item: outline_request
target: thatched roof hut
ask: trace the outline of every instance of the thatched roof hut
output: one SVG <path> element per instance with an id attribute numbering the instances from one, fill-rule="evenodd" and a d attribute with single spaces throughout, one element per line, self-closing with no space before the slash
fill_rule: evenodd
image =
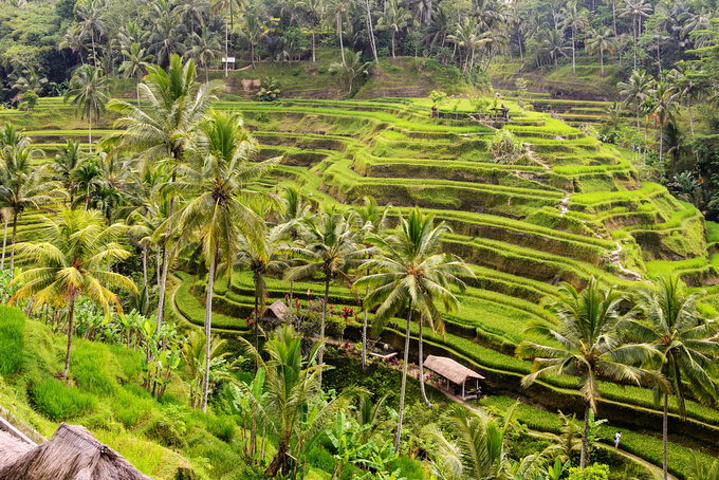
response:
<path id="1" fill-rule="evenodd" d="M 93 438 L 89 431 L 82 427 L 62 424 L 49 441 L 29 451 L 11 463 L 0 467 L 0 480 L 152 480 L 147 476 L 142 474 L 116 452 Z"/>
<path id="2" fill-rule="evenodd" d="M 464 400 L 471 398 L 475 398 L 479 393 L 479 381 L 484 379 L 485 377 L 448 357 L 429 355 L 424 362 L 424 366 L 428 369 L 433 371 L 443 378 L 447 381 L 461 387 L 461 393 L 460 398 Z M 476 384 L 475 388 L 468 396 L 466 393 L 466 382 L 469 380 L 475 380 Z"/>
<path id="3" fill-rule="evenodd" d="M 277 300 L 268 307 L 265 315 L 268 319 L 273 320 L 277 320 L 280 322 L 284 322 L 289 314 L 290 310 L 288 306 L 281 300 Z"/>
<path id="4" fill-rule="evenodd" d="M 5 431 L 0 430 L 0 469 L 7 465 L 13 463 L 33 448 L 33 445 L 21 440 L 15 436 Z"/>

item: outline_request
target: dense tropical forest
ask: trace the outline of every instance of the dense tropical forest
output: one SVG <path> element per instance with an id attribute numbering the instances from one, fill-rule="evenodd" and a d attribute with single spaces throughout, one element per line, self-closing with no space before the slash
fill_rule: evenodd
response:
<path id="1" fill-rule="evenodd" d="M 719 473 L 719 7 L 715 1 L 593 0 L 566 2 L 530 0 L 0 0 L 0 303 L 0 480 L 75 478 L 83 460 L 58 446 L 61 422 L 84 426 L 101 445 L 98 458 L 124 457 L 122 470 L 161 480 L 283 478 L 301 479 L 716 480 Z M 84 467 L 98 475 L 99 459 Z"/>

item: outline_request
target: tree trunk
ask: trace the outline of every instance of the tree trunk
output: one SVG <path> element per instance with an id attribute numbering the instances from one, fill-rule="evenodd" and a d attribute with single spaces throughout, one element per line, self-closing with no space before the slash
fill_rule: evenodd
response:
<path id="1" fill-rule="evenodd" d="M 265 475 L 270 478 L 274 478 L 281 470 L 285 470 L 287 465 L 288 460 L 289 446 L 289 439 L 283 438 L 279 443 L 277 452 L 273 458 L 270 464 L 265 471 Z"/>
<path id="2" fill-rule="evenodd" d="M 260 294 L 259 287 L 259 279 L 255 278 L 254 306 L 254 332 L 255 348 L 258 353 L 259 351 L 259 298 Z M 259 363 L 255 366 L 259 369 Z M 255 277 L 257 277 L 257 273 L 255 273 Z"/>
<path id="3" fill-rule="evenodd" d="M 143 244 L 143 255 L 142 259 L 143 271 L 143 279 L 145 291 L 145 300 L 148 305 L 145 307 L 149 306 L 149 302 L 148 267 L 148 248 L 147 244 Z"/>
<path id="4" fill-rule="evenodd" d="M 368 317 L 368 312 L 366 302 L 367 301 L 363 301 L 363 305 L 364 315 L 362 331 L 362 366 L 364 372 L 367 366 L 367 339 Z M 367 287 L 365 293 L 365 300 L 369 292 L 369 287 Z"/>
<path id="5" fill-rule="evenodd" d="M 664 395 L 663 420 L 662 430 L 663 438 L 663 479 L 668 480 L 668 395 L 666 392 Z"/>
<path id="6" fill-rule="evenodd" d="M 431 403 L 427 397 L 426 392 L 424 377 L 423 358 L 423 325 L 424 321 L 421 317 L 419 323 L 418 348 L 418 360 L 420 383 L 421 396 L 423 401 L 428 408 L 432 407 Z"/>
<path id="7" fill-rule="evenodd" d="M 391 41 L 392 57 L 395 58 L 396 58 L 395 49 L 395 37 L 396 33 L 393 29 L 392 32 Z"/>
<path id="8" fill-rule="evenodd" d="M 370 0 L 366 0 L 367 14 L 367 22 L 369 31 L 370 39 L 370 43 L 375 63 L 379 63 L 377 51 L 376 42 L 372 21 L 370 4 Z"/>
<path id="9" fill-rule="evenodd" d="M 229 35 L 228 24 L 226 20 L 225 22 L 225 63 L 224 67 L 225 73 L 225 78 L 229 77 L 228 76 L 228 67 L 229 63 L 228 58 L 228 47 Z"/>
<path id="10" fill-rule="evenodd" d="M 660 140 L 659 153 L 660 165 L 663 161 L 663 153 L 664 133 L 663 131 L 664 129 L 662 125 L 659 126 L 660 130 Z"/>
<path id="11" fill-rule="evenodd" d="M 580 469 L 583 470 L 586 466 L 589 461 L 589 447 L 588 443 L 589 425 L 589 413 L 591 409 L 591 405 L 588 399 L 586 399 L 585 404 L 584 419 L 580 459 Z"/>
<path id="12" fill-rule="evenodd" d="M 404 361 L 402 371 L 402 375 L 400 395 L 397 428 L 394 441 L 394 452 L 399 453 L 404 412 L 406 394 L 407 374 L 408 368 L 411 333 L 412 305 L 411 300 L 408 309 L 405 337 L 404 356 Z"/>
<path id="13" fill-rule="evenodd" d="M 572 65 L 573 73 L 576 73 L 575 56 L 576 47 L 575 40 L 575 32 L 573 28 L 572 31 Z"/>
<path id="14" fill-rule="evenodd" d="M 315 31 L 315 29 L 314 25 L 312 31 L 311 36 L 311 40 L 312 58 L 312 62 L 316 64 L 316 40 L 315 35 L 316 37 Z"/>
<path id="15" fill-rule="evenodd" d="M 600 59 L 601 69 L 601 73 L 603 76 L 605 72 L 604 65 L 603 56 L 604 58 L 603 51 L 603 50 L 600 46 Z"/>
<path id="16" fill-rule="evenodd" d="M 5 261 L 7 244 L 7 237 L 9 220 L 9 216 L 7 213 L 3 213 L 4 221 L 3 241 L 2 248 L 2 256 L 0 262 L 0 270 L 4 270 Z"/>
<path id="17" fill-rule="evenodd" d="M 62 378 L 66 381 L 68 376 L 70 365 L 73 333 L 74 321 L 74 315 L 75 299 L 74 295 L 71 296 L 69 301 L 68 316 L 67 339 L 67 347 L 65 359 L 64 368 L 62 374 Z"/>
<path id="18" fill-rule="evenodd" d="M 202 411 L 206 413 L 209 393 L 209 385 L 210 363 L 212 307 L 215 271 L 216 265 L 216 253 L 213 252 L 210 262 L 207 285 L 204 328 L 206 338 L 205 341 L 205 364 L 203 380 L 202 399 Z"/>
<path id="19" fill-rule="evenodd" d="M 88 136 L 89 150 L 91 154 L 92 152 L 92 114 L 91 112 L 88 116 L 89 125 L 88 132 Z"/>
<path id="20" fill-rule="evenodd" d="M 326 275 L 325 284 L 324 299 L 322 311 L 320 330 L 320 342 L 324 342 L 325 338 L 326 324 L 328 301 L 330 283 L 331 277 Z M 318 364 L 323 366 L 324 350 L 324 343 L 320 348 L 318 352 Z M 319 373 L 319 383 L 320 389 L 322 384 L 322 370 Z"/>
<path id="21" fill-rule="evenodd" d="M 611 1 L 612 11 L 613 31 L 615 37 L 617 36 L 616 15 L 616 0 L 609 0 Z"/>
<path id="22" fill-rule="evenodd" d="M 337 29 L 339 40 L 341 53 L 342 63 L 344 65 L 346 65 L 346 62 L 344 48 L 343 39 L 342 20 L 339 11 L 336 15 Z"/>
<path id="23" fill-rule="evenodd" d="M 14 278 L 14 268 L 15 254 L 15 250 L 17 231 L 18 213 L 14 213 L 13 217 L 12 242 L 13 247 L 10 253 L 10 273 L 11 279 Z"/>
<path id="24" fill-rule="evenodd" d="M 692 108 L 691 102 L 688 98 L 687 101 L 687 111 L 690 127 L 690 131 L 693 136 L 694 134 L 694 122 Z"/>

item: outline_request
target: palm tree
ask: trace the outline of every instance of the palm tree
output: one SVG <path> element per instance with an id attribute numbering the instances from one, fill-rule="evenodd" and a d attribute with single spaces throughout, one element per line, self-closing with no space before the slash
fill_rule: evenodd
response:
<path id="1" fill-rule="evenodd" d="M 642 19 L 648 18 L 652 10 L 651 4 L 646 0 L 625 0 L 625 4 L 620 11 L 619 17 L 631 17 L 632 23 L 634 44 L 633 53 L 633 67 L 635 71 L 637 67 L 637 50 L 642 28 Z"/>
<path id="2" fill-rule="evenodd" d="M 587 15 L 587 11 L 584 9 L 579 9 L 576 1 L 568 3 L 563 9 L 561 14 L 563 18 L 562 25 L 564 29 L 570 28 L 572 45 L 572 70 L 576 73 L 575 55 L 576 51 L 576 37 L 579 31 L 585 29 L 589 25 Z"/>
<path id="3" fill-rule="evenodd" d="M 259 178 L 273 162 L 248 163 L 249 156 L 255 151 L 255 144 L 243 126 L 238 113 L 211 111 L 199 125 L 200 136 L 197 140 L 195 161 L 183 168 L 183 178 L 177 182 L 177 189 L 185 194 L 190 200 L 177 213 L 177 229 L 186 236 L 192 236 L 199 241 L 208 269 L 205 308 L 205 335 L 207 343 L 207 356 L 205 364 L 209 365 L 212 314 L 212 305 L 217 267 L 224 262 L 232 262 L 239 252 L 239 239 L 241 234 L 249 243 L 258 243 L 262 230 L 263 221 L 247 204 L 248 197 L 253 196 L 253 192 L 247 188 Z M 206 410 L 208 397 L 209 371 L 205 370 L 203 387 L 202 410 Z M 227 274 L 230 279 L 232 269 L 227 267 Z"/>
<path id="4" fill-rule="evenodd" d="M 442 428 L 435 424 L 429 425 L 423 430 L 430 442 L 434 469 L 439 478 L 454 479 L 487 479 L 506 478 L 505 473 L 510 465 L 507 444 L 512 426 L 513 407 L 509 409 L 504 418 L 500 420 L 481 409 L 471 409 L 461 405 L 453 405 Z M 527 476 L 522 478 L 539 478 Z"/>
<path id="5" fill-rule="evenodd" d="M 227 58 L 229 54 L 229 33 L 232 27 L 234 29 L 234 9 L 242 10 L 242 2 L 238 0 L 213 0 L 211 10 L 216 13 L 220 11 L 224 11 L 225 29 L 225 38 L 224 45 L 225 57 Z M 226 78 L 228 75 L 228 70 L 229 62 L 225 62 L 224 66 Z"/>
<path id="6" fill-rule="evenodd" d="M 349 7 L 348 3 L 343 0 L 332 0 L 329 13 L 334 19 L 336 25 L 336 29 L 339 40 L 342 63 L 343 65 L 347 65 L 345 47 L 344 48 L 343 30 L 344 18 L 347 14 Z"/>
<path id="7" fill-rule="evenodd" d="M 22 214 L 29 208 L 38 209 L 55 201 L 60 193 L 55 189 L 56 185 L 45 177 L 42 170 L 36 169 L 33 165 L 34 160 L 43 153 L 40 150 L 33 148 L 31 143 L 21 140 L 14 146 L 5 146 L 0 152 L 1 161 L 0 168 L 0 204 L 5 220 L 2 259 L 0 263 L 0 269 L 4 268 L 7 239 L 8 218 L 12 217 L 12 230 L 11 243 L 15 245 L 17 238 L 17 227 Z M 15 248 L 10 251 L 10 274 L 14 276 L 15 254 Z"/>
<path id="8" fill-rule="evenodd" d="M 193 330 L 187 337 L 187 341 L 183 343 L 181 353 L 184 363 L 184 377 L 189 385 L 189 391 L 190 407 L 197 408 L 201 406 L 204 381 L 204 372 L 209 370 L 211 376 L 218 364 L 230 354 L 224 351 L 226 340 L 213 336 L 210 341 L 210 369 L 206 368 L 206 339 L 203 333 L 197 330 Z"/>
<path id="9" fill-rule="evenodd" d="M 321 274 L 324 282 L 324 289 L 319 338 L 321 346 L 318 353 L 318 361 L 321 366 L 323 362 L 325 332 L 330 286 L 332 281 L 340 276 L 348 278 L 347 272 L 350 268 L 358 266 L 366 255 L 367 249 L 358 245 L 358 239 L 351 223 L 342 215 L 333 211 L 324 211 L 315 218 L 308 219 L 304 233 L 303 231 L 302 245 L 294 250 L 307 260 L 305 264 L 291 268 L 285 276 L 289 280 L 312 278 L 317 274 Z"/>
<path id="10" fill-rule="evenodd" d="M 361 56 L 361 52 L 357 52 L 347 49 L 343 51 L 343 63 L 331 63 L 329 70 L 332 73 L 339 74 L 342 78 L 344 82 L 348 87 L 348 95 L 352 94 L 354 82 L 362 75 L 368 73 L 370 66 L 370 62 L 363 62 Z"/>
<path id="11" fill-rule="evenodd" d="M 324 0 L 300 0 L 298 4 L 300 8 L 304 11 L 305 16 L 307 17 L 308 27 L 310 30 L 311 36 L 312 63 L 316 62 L 316 32 L 318 25 L 319 25 L 324 14 L 325 4 Z"/>
<path id="12" fill-rule="evenodd" d="M 474 68 L 477 48 L 482 47 L 491 43 L 491 32 L 487 31 L 480 31 L 477 22 L 471 17 L 465 17 L 462 22 L 458 23 L 454 33 L 447 36 L 447 41 L 454 44 L 460 51 L 464 50 L 464 54 L 459 58 L 462 65 L 462 70 L 466 73 L 470 71 Z"/>
<path id="13" fill-rule="evenodd" d="M 299 189 L 293 186 L 285 186 L 281 200 L 283 207 L 278 216 L 278 225 L 282 227 L 284 234 L 289 236 L 289 242 L 292 244 L 298 241 L 301 237 L 305 225 L 312 213 L 312 209 L 310 205 L 304 202 Z M 289 293 L 290 309 L 293 309 L 294 280 L 290 280 L 290 289 Z"/>
<path id="14" fill-rule="evenodd" d="M 115 122 L 115 126 L 123 130 L 119 133 L 109 137 L 106 142 L 118 149 L 137 153 L 144 162 L 157 161 L 169 164 L 170 178 L 167 183 L 171 185 L 176 180 L 176 170 L 185 160 L 185 153 L 190 143 L 190 133 L 204 116 L 210 99 L 214 98 L 212 94 L 214 87 L 209 84 L 200 85 L 196 83 L 196 69 L 193 59 L 183 63 L 181 57 L 173 55 L 167 70 L 155 65 L 147 65 L 148 74 L 139 86 L 140 95 L 146 105 L 139 106 L 127 101 L 112 99 L 108 104 L 108 109 L 122 116 Z M 158 290 L 157 330 L 161 327 L 164 317 L 167 278 L 171 262 L 172 248 L 168 245 L 174 232 L 172 219 L 163 225 L 164 231 L 156 233 L 161 239 L 163 261 Z M 174 210 L 174 197 L 169 198 L 168 217 L 172 217 Z"/>
<path id="15" fill-rule="evenodd" d="M 255 14 L 248 14 L 244 16 L 244 20 L 240 27 L 243 35 L 248 41 L 250 49 L 250 59 L 253 66 L 255 66 L 256 56 L 255 51 L 256 47 L 267 33 L 268 29 Z"/>
<path id="16" fill-rule="evenodd" d="M 266 395 L 261 399 L 252 392 L 249 385 L 240 382 L 238 386 L 246 393 L 245 397 L 250 401 L 251 406 L 262 421 L 278 439 L 277 451 L 264 474 L 272 478 L 280 474 L 286 477 L 290 472 L 293 459 L 299 459 L 303 449 L 312 435 L 321 429 L 341 409 L 347 407 L 350 400 L 357 392 L 347 390 L 328 402 L 318 402 L 317 398 L 321 391 L 321 373 L 325 368 L 318 359 L 323 342 L 316 343 L 306 359 L 302 353 L 302 338 L 296 334 L 291 326 L 284 326 L 271 333 L 264 347 L 265 357 L 251 343 L 241 338 L 245 343 L 248 351 L 255 359 L 258 365 L 258 371 L 265 372 Z M 295 461 L 295 470 L 299 467 L 299 462 Z"/>
<path id="17" fill-rule="evenodd" d="M 621 315 L 620 304 L 625 300 L 624 296 L 613 290 L 603 291 L 593 277 L 581 294 L 570 285 L 562 286 L 560 297 L 551 305 L 559 321 L 558 329 L 541 322 L 530 322 L 525 332 L 542 335 L 553 340 L 554 344 L 546 345 L 525 341 L 518 346 L 517 352 L 520 357 L 533 359 L 532 372 L 522 379 L 522 386 L 528 387 L 541 377 L 547 375 L 570 375 L 579 377 L 579 387 L 585 403 L 580 467 L 584 469 L 588 461 L 588 442 L 590 410 L 596 410 L 597 401 L 600 397 L 598 381 L 603 378 L 615 381 L 630 382 L 639 385 L 661 385 L 661 376 L 640 366 L 662 356 L 653 346 L 647 343 L 626 343 L 623 329 L 633 312 Z"/>
<path id="18" fill-rule="evenodd" d="M 70 87 L 65 96 L 65 101 L 72 99 L 71 103 L 75 106 L 82 119 L 87 119 L 89 123 L 88 134 L 89 149 L 92 151 L 92 132 L 93 120 L 99 120 L 100 117 L 108 100 L 107 85 L 107 80 L 100 68 L 85 65 L 78 68 L 74 73 L 70 83 Z"/>
<path id="19" fill-rule="evenodd" d="M 185 55 L 195 59 L 203 68 L 205 76 L 205 83 L 209 82 L 208 69 L 210 63 L 217 55 L 220 49 L 220 45 L 218 40 L 214 34 L 210 32 L 206 25 L 203 25 L 201 34 L 193 32 L 190 40 L 192 45 L 187 51 Z"/>
<path id="20" fill-rule="evenodd" d="M 620 95 L 625 98 L 625 104 L 635 103 L 636 107 L 636 124 L 638 129 L 641 104 L 646 100 L 652 87 L 653 81 L 643 70 L 633 70 L 627 82 L 621 82 L 617 85 L 620 90 Z"/>
<path id="21" fill-rule="evenodd" d="M 655 87 L 649 92 L 649 96 L 651 103 L 651 109 L 650 114 L 659 129 L 660 142 L 659 149 L 659 157 L 660 163 L 663 162 L 664 144 L 664 130 L 672 119 L 674 111 L 678 104 L 679 93 L 674 87 L 665 77 L 654 83 Z"/>
<path id="22" fill-rule="evenodd" d="M 381 13 L 377 25 L 377 30 L 390 30 L 391 34 L 391 49 L 392 57 L 395 58 L 396 44 L 396 34 L 407 27 L 411 18 L 411 14 L 405 9 L 403 5 L 398 3 L 397 0 L 390 0 L 384 4 L 384 9 Z"/>
<path id="23" fill-rule="evenodd" d="M 61 147 L 59 151 L 48 166 L 55 176 L 55 178 L 59 178 L 63 186 L 69 195 L 69 204 L 72 205 L 78 186 L 75 180 L 75 172 L 82 162 L 82 152 L 80 148 L 80 144 L 72 140 L 68 140 L 65 146 Z"/>
<path id="24" fill-rule="evenodd" d="M 395 438 L 395 452 L 399 449 L 404 410 L 411 332 L 411 322 L 415 313 L 419 313 L 419 369 L 422 398 L 429 407 L 424 386 L 423 355 L 423 327 L 425 323 L 434 329 L 443 330 L 443 320 L 436 303 L 442 303 L 446 311 L 459 309 L 459 300 L 452 291 L 452 287 L 465 288 L 465 284 L 460 275 L 472 276 L 472 272 L 461 259 L 451 255 L 439 253 L 440 244 L 444 235 L 451 230 L 445 223 L 434 226 L 434 217 L 430 215 L 425 216 L 417 209 L 413 209 L 407 218 L 401 218 L 397 233 L 389 238 L 374 240 L 383 252 L 367 262 L 366 268 L 376 273 L 369 274 L 357 281 L 355 288 L 369 287 L 370 291 L 365 300 L 369 306 L 378 306 L 373 325 L 375 331 L 381 331 L 391 318 L 406 311 L 405 345 L 398 422 Z"/>
<path id="25" fill-rule="evenodd" d="M 146 52 L 139 42 L 133 42 L 127 50 L 123 50 L 122 53 L 124 59 L 118 71 L 127 78 L 131 78 L 135 79 L 135 87 L 138 105 L 140 100 L 139 88 L 138 87 L 144 72 L 144 66 L 151 60 L 152 56 Z"/>
<path id="26" fill-rule="evenodd" d="M 97 60 L 96 41 L 105 34 L 105 12 L 106 4 L 101 0 L 90 0 L 87 2 L 78 4 L 76 8 L 76 13 L 80 20 L 80 29 L 79 33 L 81 37 L 85 37 L 90 36 L 93 56 L 93 66 L 97 68 Z"/>
<path id="27" fill-rule="evenodd" d="M 267 292 L 265 277 L 269 274 L 284 272 L 288 267 L 288 263 L 282 259 L 284 255 L 289 250 L 289 246 L 283 242 L 284 230 L 282 224 L 267 231 L 266 225 L 262 224 L 261 231 L 257 232 L 255 241 L 248 241 L 242 236 L 238 261 L 239 265 L 248 269 L 253 273 L 254 293 L 254 326 L 255 348 L 259 349 L 259 322 L 266 308 Z"/>
<path id="28" fill-rule="evenodd" d="M 691 390 L 697 397 L 710 403 L 719 396 L 719 388 L 711 373 L 719 353 L 719 339 L 711 325 L 700 317 L 696 307 L 697 296 L 686 293 L 684 285 L 675 277 L 661 277 L 658 283 L 658 290 L 646 289 L 640 293 L 640 304 L 648 321 L 631 320 L 631 329 L 637 340 L 654 344 L 663 355 L 661 372 L 668 380 L 671 388 L 659 393 L 663 394 L 663 445 L 664 449 L 663 466 L 664 480 L 668 478 L 667 448 L 668 444 L 668 414 L 670 393 L 675 395 L 681 416 L 686 416 L 685 402 L 687 389 Z"/>
<path id="29" fill-rule="evenodd" d="M 555 71 L 558 67 L 558 60 L 560 56 L 566 57 L 565 46 L 565 40 L 561 33 L 555 30 L 548 30 L 543 39 L 543 47 L 553 60 L 555 67 Z"/>
<path id="30" fill-rule="evenodd" d="M 603 28 L 598 30 L 592 30 L 591 35 L 586 43 L 586 47 L 589 52 L 598 52 L 599 54 L 601 69 L 601 73 L 603 76 L 605 72 L 604 65 L 604 52 L 608 51 L 612 51 L 614 47 L 613 36 L 611 29 L 607 28 Z"/>
<path id="31" fill-rule="evenodd" d="M 107 226 L 101 213 L 96 211 L 64 210 L 58 217 L 46 220 L 46 241 L 18 243 L 15 248 L 33 267 L 19 274 L 12 282 L 21 286 L 11 299 L 11 303 L 23 298 L 33 298 L 32 306 L 36 309 L 48 305 L 55 307 L 67 307 L 67 348 L 62 376 L 65 380 L 69 372 L 76 300 L 85 296 L 103 308 L 109 317 L 112 305 L 121 313 L 122 307 L 118 297 L 112 290 L 120 289 L 136 292 L 135 284 L 127 277 L 109 270 L 112 265 L 129 257 L 131 253 L 120 244 L 125 231 L 124 225 L 118 224 Z"/>
<path id="32" fill-rule="evenodd" d="M 380 208 L 373 196 L 364 197 L 364 205 L 353 209 L 356 218 L 361 223 L 360 230 L 364 238 L 363 242 L 367 248 L 372 246 L 372 238 L 382 234 L 386 226 L 387 215 L 390 207 Z M 366 369 L 367 361 L 367 335 L 369 315 L 369 309 L 367 303 L 363 300 L 361 305 L 363 310 L 362 341 L 362 362 L 363 370 Z M 369 294 L 369 287 L 365 287 L 364 297 Z M 368 261 L 372 252 L 368 252 Z"/>

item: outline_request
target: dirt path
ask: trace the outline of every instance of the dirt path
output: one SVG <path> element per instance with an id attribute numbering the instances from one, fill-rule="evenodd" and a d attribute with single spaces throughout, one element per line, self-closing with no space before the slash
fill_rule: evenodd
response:
<path id="1" fill-rule="evenodd" d="M 610 262 L 616 266 L 622 273 L 620 276 L 627 280 L 638 281 L 643 281 L 644 279 L 642 275 L 632 270 L 628 269 L 622 264 L 621 259 L 621 252 L 623 248 L 622 244 L 618 241 L 616 242 L 617 248 L 611 252 L 610 251 L 609 258 Z"/>

